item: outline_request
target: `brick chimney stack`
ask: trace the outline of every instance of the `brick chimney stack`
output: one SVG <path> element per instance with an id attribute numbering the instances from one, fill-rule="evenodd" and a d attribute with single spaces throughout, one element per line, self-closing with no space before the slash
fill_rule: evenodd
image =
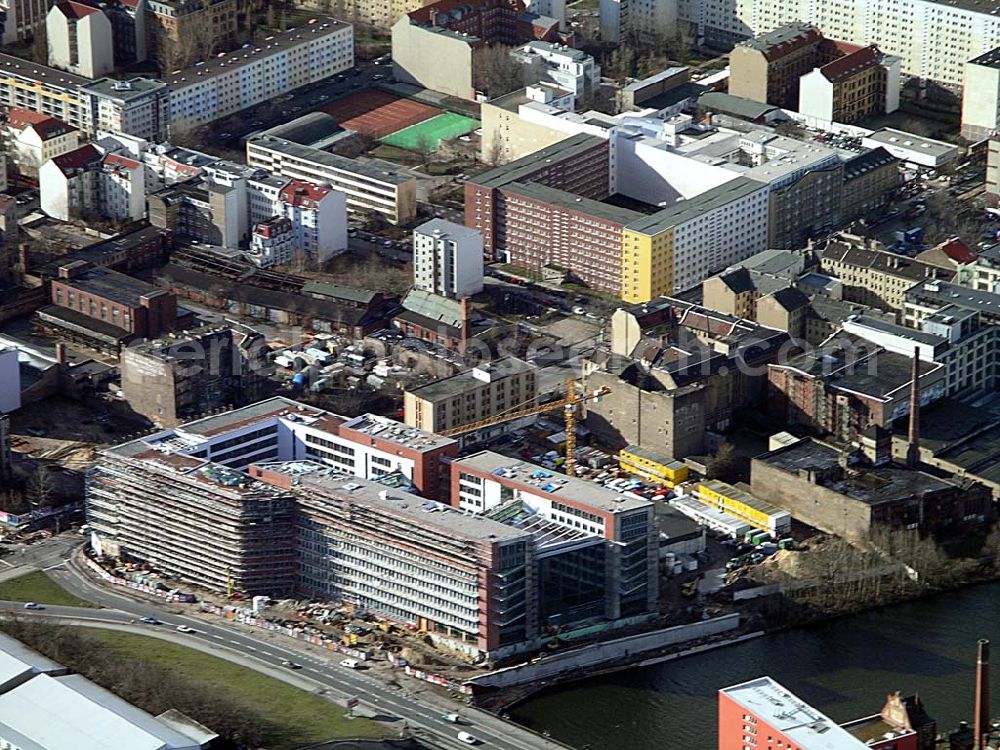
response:
<path id="1" fill-rule="evenodd" d="M 990 730 L 989 716 L 990 708 L 989 685 L 989 639 L 979 639 L 977 645 L 976 683 L 975 687 L 974 750 L 986 750 L 986 745 L 987 734 Z"/>
<path id="2" fill-rule="evenodd" d="M 907 465 L 912 467 L 918 465 L 920 461 L 919 436 L 920 387 L 919 382 L 920 358 L 920 350 L 917 346 L 914 351 L 911 378 L 908 444 L 906 459 Z"/>

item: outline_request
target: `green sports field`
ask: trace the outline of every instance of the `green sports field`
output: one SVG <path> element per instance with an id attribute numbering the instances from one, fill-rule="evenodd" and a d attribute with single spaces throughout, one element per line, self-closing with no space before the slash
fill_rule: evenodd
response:
<path id="1" fill-rule="evenodd" d="M 436 149 L 442 140 L 447 140 L 466 134 L 479 127 L 479 120 L 447 112 L 430 119 L 395 132 L 383 138 L 383 143 L 412 151 L 430 152 Z"/>

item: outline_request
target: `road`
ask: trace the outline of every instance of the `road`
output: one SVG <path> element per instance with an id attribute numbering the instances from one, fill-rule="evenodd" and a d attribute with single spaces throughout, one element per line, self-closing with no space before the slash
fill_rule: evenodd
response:
<path id="1" fill-rule="evenodd" d="M 65 562 L 71 543 L 78 541 L 65 534 L 7 558 L 28 557 L 37 565 L 48 562 L 48 574 L 66 590 L 105 609 L 47 606 L 42 610 L 25 610 L 20 602 L 0 602 L 0 613 L 61 621 L 72 624 L 121 628 L 185 644 L 259 671 L 340 699 L 356 696 L 365 710 L 358 715 L 394 716 L 406 722 L 408 726 L 431 733 L 442 748 L 465 747 L 455 736 L 460 731 L 466 731 L 481 739 L 486 747 L 508 750 L 565 750 L 565 746 L 548 740 L 488 713 L 464 706 L 457 710 L 455 703 L 410 678 L 402 677 L 403 685 L 395 689 L 375 677 L 374 670 L 354 670 L 339 666 L 340 655 L 274 634 L 246 632 L 238 626 L 215 624 L 209 620 L 183 615 L 183 606 L 139 601 L 97 586 Z M 463 727 L 441 720 L 441 713 L 457 711 L 469 719 Z M 163 625 L 133 625 L 142 616 L 158 619 Z M 176 627 L 184 624 L 197 632 L 189 634 L 178 633 Z M 301 669 L 291 670 L 281 664 L 286 660 L 300 665 Z"/>

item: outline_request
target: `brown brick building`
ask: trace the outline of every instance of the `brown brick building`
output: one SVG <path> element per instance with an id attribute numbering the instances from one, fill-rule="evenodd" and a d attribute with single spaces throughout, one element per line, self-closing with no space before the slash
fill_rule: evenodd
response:
<path id="1" fill-rule="evenodd" d="M 96 267 L 84 261 L 74 261 L 58 269 L 60 274 L 49 282 L 51 305 L 38 312 L 42 323 L 62 329 L 71 338 L 96 338 L 104 348 L 117 348 L 135 339 L 154 338 L 168 332 L 189 326 L 194 319 L 191 313 L 179 312 L 175 295 L 132 277 L 104 268 Z"/>
<path id="2" fill-rule="evenodd" d="M 945 479 L 920 470 L 884 461 L 874 466 L 863 456 L 809 438 L 755 457 L 751 465 L 751 486 L 753 494 L 791 513 L 794 518 L 828 533 L 854 540 L 865 540 L 878 525 L 894 529 L 916 528 L 923 532 L 946 535 L 987 522 L 992 518 L 992 498 L 987 487 L 971 480 Z"/>
<path id="3" fill-rule="evenodd" d="M 198 59 L 204 59 L 217 49 L 233 43 L 237 30 L 237 0 L 151 0 L 147 5 L 147 17 L 148 48 L 150 57 L 161 64 L 161 75 L 169 75 L 173 70 L 183 68 L 194 63 Z"/>
<path id="4" fill-rule="evenodd" d="M 824 38 L 819 29 L 809 24 L 796 23 L 779 28 L 736 45 L 730 54 L 730 65 L 729 94 L 790 109 L 798 109 L 799 77 L 813 70 L 824 57 L 822 50 Z"/>

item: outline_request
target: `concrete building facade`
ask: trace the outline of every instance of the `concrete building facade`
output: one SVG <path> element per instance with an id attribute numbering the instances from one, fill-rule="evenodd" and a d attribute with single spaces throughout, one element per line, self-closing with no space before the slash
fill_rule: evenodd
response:
<path id="1" fill-rule="evenodd" d="M 483 240 L 479 231 L 441 219 L 432 219 L 416 228 L 413 233 L 413 256 L 414 288 L 426 292 L 457 299 L 474 296 L 483 290 Z"/>
<path id="2" fill-rule="evenodd" d="M 82 85 L 80 92 L 85 99 L 90 114 L 91 126 L 94 133 L 123 134 L 141 138 L 151 143 L 163 143 L 169 139 L 169 93 L 167 85 L 162 82 L 145 78 L 133 78 L 129 80 L 119 80 L 105 78 Z"/>
<path id="3" fill-rule="evenodd" d="M 404 422 L 414 427 L 436 432 L 443 432 L 522 408 L 528 408 L 534 404 L 538 394 L 535 368 L 513 357 L 505 357 L 458 374 L 438 380 L 404 392 Z"/>
<path id="4" fill-rule="evenodd" d="M 4 124 L 6 148 L 16 172 L 30 179 L 37 179 L 39 168 L 50 159 L 79 147 L 80 131 L 52 117 L 48 117 L 26 109 L 10 108 L 7 112 L 7 120 Z"/>

